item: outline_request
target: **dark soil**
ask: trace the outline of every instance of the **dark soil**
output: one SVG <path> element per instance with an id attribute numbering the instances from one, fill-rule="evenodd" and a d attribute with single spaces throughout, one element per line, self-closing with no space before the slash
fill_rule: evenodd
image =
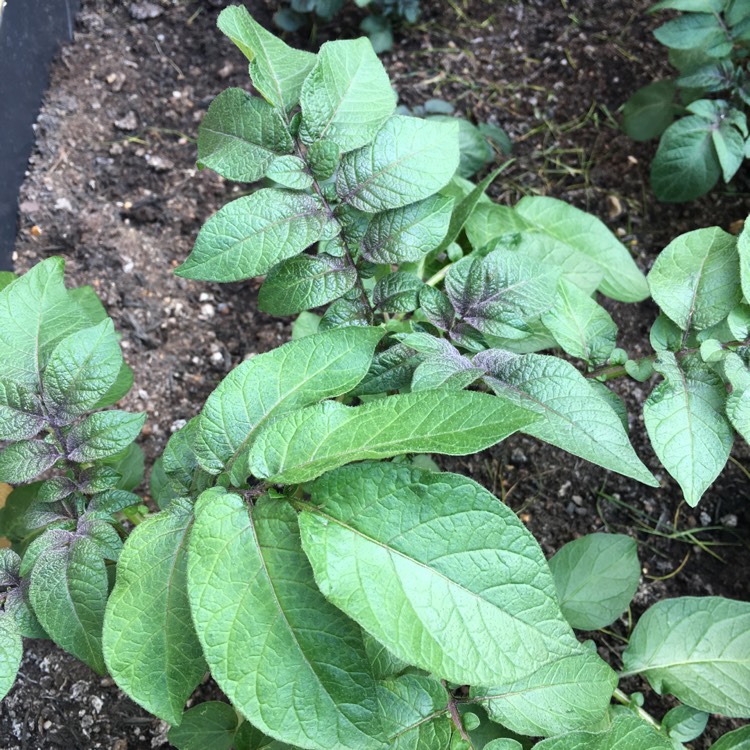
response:
<path id="1" fill-rule="evenodd" d="M 256 311 L 257 282 L 221 285 L 192 282 L 175 277 L 170 270 L 186 257 L 200 225 L 242 188 L 194 167 L 196 129 L 212 97 L 229 85 L 248 86 L 244 59 L 214 27 L 223 0 L 162 0 L 151 5 L 158 13 L 142 21 L 137 11 L 150 4 L 84 0 L 74 41 L 60 53 L 37 127 L 37 144 L 23 189 L 15 261 L 18 272 L 53 254 L 64 256 L 70 284 L 93 284 L 123 335 L 124 354 L 136 373 L 136 383 L 123 408 L 149 411 L 142 442 L 148 460 L 158 456 L 170 434 L 195 414 L 224 374 L 246 357 L 273 348 L 289 338 L 289 324 Z M 513 137 L 515 162 L 491 191 L 498 200 L 512 203 L 528 192 L 560 197 L 601 217 L 628 244 L 644 271 L 668 242 L 683 231 L 717 224 L 728 229 L 747 215 L 747 181 L 740 176 L 733 184 L 689 205 L 673 206 L 655 203 L 648 185 L 648 168 L 655 146 L 630 142 L 617 128 L 617 111 L 634 89 L 666 71 L 666 54 L 649 33 L 657 21 L 644 13 L 650 0 L 605 4 L 595 0 L 559 0 L 426 2 L 422 23 L 403 32 L 395 50 L 383 58 L 404 103 L 414 105 L 434 96 L 452 101 L 468 117 L 501 125 Z M 624 531 L 638 537 L 644 576 L 634 607 L 634 617 L 660 597 L 711 594 L 750 599 L 748 448 L 738 442 L 731 462 L 696 510 L 686 506 L 649 447 L 638 411 L 651 385 L 617 381 L 612 386 L 627 399 L 635 448 L 662 481 L 661 489 L 646 488 L 523 436 L 477 456 L 443 462 L 446 468 L 473 476 L 515 508 L 549 554 L 577 535 L 599 530 Z M 61 748 L 129 750 L 167 747 L 166 726 L 123 697 L 109 678 L 101 678 L 47 642 L 29 642 L 17 684 L 0 708 L 0 747 L 6 750 Z M 621 345 L 633 356 L 646 354 L 654 305 L 608 305 L 621 327 Z M 318 40 L 357 35 L 358 12 L 349 9 L 335 28 L 321 29 Z M 273 2 L 257 2 L 249 8 L 261 22 L 269 21 Z M 601 650 L 617 666 L 617 641 L 597 637 Z M 666 704 L 649 697 L 649 706 L 660 716 Z M 714 736 L 733 724 L 716 720 Z M 626 618 L 613 628 L 627 634 Z"/>

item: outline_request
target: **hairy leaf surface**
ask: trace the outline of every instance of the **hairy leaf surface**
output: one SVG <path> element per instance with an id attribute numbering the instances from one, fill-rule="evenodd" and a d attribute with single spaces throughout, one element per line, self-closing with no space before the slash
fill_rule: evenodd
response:
<path id="1" fill-rule="evenodd" d="M 13 686 L 21 662 L 23 651 L 23 644 L 21 634 L 13 614 L 3 613 L 0 617 L 0 701 L 4 698 Z"/>

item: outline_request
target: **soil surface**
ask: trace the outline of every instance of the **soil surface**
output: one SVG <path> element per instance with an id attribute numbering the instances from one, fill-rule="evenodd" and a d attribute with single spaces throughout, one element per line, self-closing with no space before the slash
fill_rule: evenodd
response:
<path id="1" fill-rule="evenodd" d="M 290 323 L 256 311 L 257 282 L 211 285 L 179 279 L 170 272 L 188 255 L 200 225 L 243 188 L 194 167 L 196 129 L 213 96 L 227 86 L 249 86 L 243 57 L 214 27 L 224 0 L 162 0 L 113 3 L 109 0 L 83 0 L 73 43 L 61 50 L 36 128 L 37 143 L 23 190 L 15 261 L 18 272 L 53 254 L 65 257 L 69 284 L 94 286 L 123 335 L 124 355 L 135 371 L 136 383 L 122 408 L 149 412 L 142 442 L 148 461 L 159 455 L 171 433 L 196 414 L 221 377 L 246 357 L 276 347 L 289 338 Z M 618 130 L 618 110 L 634 89 L 667 72 L 665 51 L 650 35 L 658 20 L 644 14 L 650 0 L 602 4 L 599 0 L 423 1 L 423 20 L 400 33 L 394 51 L 382 56 L 404 104 L 415 105 L 435 96 L 453 102 L 467 117 L 500 125 L 512 136 L 515 161 L 490 191 L 498 201 L 512 203 L 528 192 L 559 197 L 604 219 L 629 247 L 645 271 L 668 242 L 682 232 L 714 224 L 730 229 L 747 214 L 748 181 L 745 176 L 694 203 L 676 206 L 655 203 L 647 182 L 655 144 L 635 144 Z M 650 450 L 639 409 L 651 385 L 617 381 L 611 386 L 627 399 L 635 448 L 663 483 L 659 490 L 644 487 L 521 435 L 472 458 L 443 461 L 445 468 L 472 476 L 514 507 L 549 555 L 572 538 L 597 530 L 623 531 L 637 537 L 644 574 L 632 613 L 636 617 L 656 599 L 690 594 L 750 598 L 749 450 L 738 440 L 732 460 L 696 510 L 689 508 Z M 127 750 L 168 747 L 165 725 L 125 698 L 109 678 L 97 676 L 49 642 L 29 642 L 17 684 L 0 707 L 0 747 L 5 750 L 61 748 Z M 656 309 L 649 302 L 638 305 L 607 304 L 621 328 L 621 344 L 633 356 L 649 354 L 648 330 Z M 352 7 L 314 40 L 356 36 L 360 14 Z M 595 636 L 603 655 L 618 667 L 618 640 Z M 269 24 L 274 3 L 256 0 L 248 6 L 259 21 Z M 712 719 L 708 739 L 732 727 L 732 722 Z M 647 706 L 661 717 L 668 704 L 649 695 Z M 209 681 L 193 700 L 218 693 Z M 298 35 L 289 43 L 315 48 L 310 39 Z M 625 618 L 612 628 L 625 636 L 629 626 Z M 703 738 L 692 745 L 697 750 L 711 744 Z"/>

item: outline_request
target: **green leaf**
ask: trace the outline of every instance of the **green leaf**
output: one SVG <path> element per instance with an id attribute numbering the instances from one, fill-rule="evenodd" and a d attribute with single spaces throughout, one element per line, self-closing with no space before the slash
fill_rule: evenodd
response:
<path id="1" fill-rule="evenodd" d="M 683 202 L 692 200 L 708 192 L 717 182 L 721 173 L 721 166 L 712 141 L 713 125 L 700 116 L 687 116 L 676 121 L 666 129 L 662 136 L 655 156 L 651 165 L 651 182 L 655 195 L 659 200 L 667 202 Z"/>
<path id="2" fill-rule="evenodd" d="M 530 229 L 530 225 L 511 207 L 499 205 L 489 202 L 484 204 L 480 199 L 464 225 L 466 235 L 473 249 L 480 249 L 493 240 L 505 235 L 519 232 Z"/>
<path id="3" fill-rule="evenodd" d="M 451 266 L 446 279 L 445 288 L 458 318 L 483 333 L 510 339 L 522 338 L 528 327 L 528 323 L 550 309 L 554 303 L 560 271 L 553 267 L 543 267 L 531 259 L 510 251 L 496 250 L 483 257 L 469 257 Z"/>
<path id="4" fill-rule="evenodd" d="M 750 750 L 750 726 L 745 726 L 728 733 L 721 737 L 716 743 L 712 744 L 710 750 Z"/>
<path id="5" fill-rule="evenodd" d="M 324 181 L 332 177 L 338 167 L 341 151 L 338 145 L 332 141 L 323 139 L 315 142 L 308 147 L 307 158 L 314 176 L 319 180 Z"/>
<path id="6" fill-rule="evenodd" d="M 679 742 L 689 742 L 700 736 L 705 730 L 709 716 L 707 713 L 695 709 L 689 706 L 677 706 L 668 711 L 662 721 L 662 731 L 666 731 L 670 738 Z"/>
<path id="7" fill-rule="evenodd" d="M 348 327 L 369 327 L 372 317 L 369 307 L 365 306 L 361 299 L 351 299 L 343 298 L 337 300 L 330 305 L 321 319 L 319 327 L 320 332 L 337 328 Z"/>
<path id="8" fill-rule="evenodd" d="M 744 298 L 746 302 L 750 300 L 750 222 L 745 222 L 742 231 L 737 239 L 737 249 L 739 257 L 741 286 Z"/>
<path id="9" fill-rule="evenodd" d="M 682 597 L 661 601 L 651 607 L 641 618 L 634 629 L 628 646 L 623 655 L 624 675 L 643 674 L 657 693 L 670 693 L 679 700 L 699 710 L 741 718 L 750 718 L 750 603 L 707 596 L 703 597 Z"/>
<path id="10" fill-rule="evenodd" d="M 313 566 L 317 583 L 324 595 L 402 659 L 459 684 L 495 684 L 501 674 L 508 683 L 518 683 L 515 693 L 482 689 L 481 696 L 493 695 L 492 711 L 503 705 L 504 725 L 526 724 L 523 686 L 540 670 L 557 670 L 568 658 L 577 657 L 588 681 L 583 691 L 569 685 L 558 687 L 571 725 L 576 726 L 605 711 L 616 679 L 610 668 L 579 645 L 557 606 L 554 584 L 538 545 L 513 512 L 473 481 L 462 477 L 389 464 L 366 463 L 326 474 L 313 485 L 311 501 L 299 516 L 303 546 Z M 542 715 L 536 725 L 546 731 Z"/>
<path id="11" fill-rule="evenodd" d="M 354 40 L 342 40 L 324 43 L 321 47 L 314 67 L 303 84 L 300 100 L 302 115 L 300 134 L 302 141 L 309 144 L 322 139 L 334 141 L 344 153 L 371 143 L 378 131 L 393 113 L 397 98 L 385 69 L 375 53 L 369 40 L 361 38 Z"/>
<path id="12" fill-rule="evenodd" d="M 448 231 L 453 204 L 453 200 L 440 195 L 435 195 L 404 207 L 377 214 L 371 219 L 361 243 L 361 253 L 364 258 L 375 263 L 398 263 L 419 261 L 425 255 L 438 247 Z"/>
<path id="13" fill-rule="evenodd" d="M 624 534 L 589 534 L 565 544 L 548 562 L 554 578 L 562 613 L 574 629 L 593 630 L 609 626 L 627 609 L 638 588 L 641 572 L 635 540 Z"/>
<path id="14" fill-rule="evenodd" d="M 453 724 L 447 712 L 448 694 L 446 690 L 435 678 L 414 674 L 407 674 L 399 677 L 385 680 L 377 684 L 377 693 L 383 718 L 384 727 L 389 739 L 388 750 L 435 750 L 448 748 L 453 730 Z"/>
<path id="15" fill-rule="evenodd" d="M 112 321 L 107 319 L 95 326 L 78 331 L 66 337 L 53 350 L 43 374 L 42 389 L 44 400 L 52 419 L 58 424 L 65 424 L 94 408 L 116 382 L 123 363 L 123 359 Z"/>
<path id="16" fill-rule="evenodd" d="M 34 565 L 31 575 L 30 597 L 34 610 L 42 626 L 59 646 L 75 656 L 100 674 L 105 674 L 105 665 L 102 653 L 102 628 L 108 592 L 108 578 L 106 568 L 97 545 L 87 537 L 75 537 L 72 533 L 60 532 L 65 535 L 41 552 Z"/>
<path id="17" fill-rule="evenodd" d="M 3 363 L 3 382 L 11 381 L 30 389 L 38 389 L 42 371 L 53 348 L 59 341 L 75 331 L 90 325 L 83 312 L 65 288 L 63 281 L 63 260 L 59 258 L 50 258 L 34 266 L 30 271 L 7 286 L 0 293 L 0 359 Z"/>
<path id="18" fill-rule="evenodd" d="M 119 401 L 129 392 L 133 385 L 134 381 L 134 377 L 132 369 L 123 361 L 120 369 L 114 382 L 110 388 L 101 398 L 93 408 L 98 409 L 104 408 L 115 404 Z"/>
<path id="19" fill-rule="evenodd" d="M 192 525 L 192 514 L 182 505 L 174 502 L 169 509 L 147 519 L 138 525 L 129 536 L 119 560 L 116 584 L 108 602 L 104 623 L 103 649 L 108 670 L 120 688 L 148 711 L 171 724 L 179 724 L 184 704 L 203 677 L 206 667 L 190 615 L 187 586 L 187 547 Z"/>
<path id="20" fill-rule="evenodd" d="M 683 15 L 666 23 L 654 30 L 654 35 L 658 41 L 668 47 L 676 49 L 686 49 L 703 48 L 708 51 L 717 45 L 728 40 L 728 33 L 718 16 L 713 13 L 699 13 L 695 12 Z"/>
<path id="21" fill-rule="evenodd" d="M 344 464 L 365 459 L 378 459 L 405 453 L 442 453 L 448 455 L 464 455 L 483 450 L 529 424 L 536 417 L 526 408 L 478 392 L 456 392 L 441 389 L 387 397 L 353 408 L 329 401 L 286 414 L 266 426 L 253 444 L 249 458 L 249 472 L 270 482 L 287 484 L 305 482 Z"/>
<path id="22" fill-rule="evenodd" d="M 198 165 L 202 168 L 209 168 L 228 179 L 240 182 L 254 182 L 261 179 L 279 154 L 290 154 L 293 150 L 293 142 L 281 114 L 266 102 L 238 88 L 229 88 L 218 95 L 211 104 L 200 126 L 198 140 Z"/>
<path id="23" fill-rule="evenodd" d="M 376 309 L 390 313 L 410 312 L 417 309 L 419 302 L 419 292 L 425 283 L 415 274 L 407 272 L 394 272 L 386 275 L 377 282 L 373 291 L 373 303 Z"/>
<path id="24" fill-rule="evenodd" d="M 722 470 L 729 456 L 733 439 L 732 429 L 723 413 L 726 393 L 723 383 L 713 370 L 694 356 L 678 361 L 672 352 L 660 352 L 654 365 L 655 370 L 663 375 L 665 380 L 654 389 L 644 404 L 643 410 L 644 422 L 655 452 L 664 466 L 679 484 L 688 504 L 695 507 L 705 491 Z"/>
<path id="25" fill-rule="evenodd" d="M 47 422 L 41 403 L 36 395 L 22 386 L 9 382 L 0 382 L 0 440 L 21 440 L 33 438 Z"/>
<path id="26" fill-rule="evenodd" d="M 308 74 L 315 64 L 316 58 L 313 54 L 291 48 L 257 23 L 243 6 L 233 6 L 224 9 L 220 14 L 217 23 L 220 30 L 234 42 L 250 62 L 250 74 L 255 87 L 267 101 L 284 114 L 290 110 L 298 102 L 303 83 Z"/>
<path id="27" fill-rule="evenodd" d="M 168 742 L 179 750 L 230 750 L 233 746 L 236 732 L 242 719 L 230 704 L 218 701 L 207 701 L 187 710 L 182 716 L 178 726 L 171 727 L 168 733 Z"/>
<path id="28" fill-rule="evenodd" d="M 543 418 L 522 429 L 527 433 L 591 462 L 635 479 L 651 486 L 658 486 L 657 482 L 635 453 L 619 418 L 607 399 L 592 389 L 586 379 L 571 364 L 552 356 L 533 354 L 515 355 L 497 350 L 489 350 L 474 357 L 474 364 L 485 369 L 491 376 L 485 379 L 494 391 L 505 398 L 538 412 Z"/>
<path id="29" fill-rule="evenodd" d="M 321 306 L 341 297 L 354 287 L 357 280 L 357 270 L 344 259 L 325 254 L 314 256 L 302 254 L 281 262 L 270 271 L 259 293 L 258 302 L 259 309 L 274 315 L 291 315 L 304 310 Z"/>
<path id="30" fill-rule="evenodd" d="M 250 512 L 241 497 L 212 490 L 203 494 L 196 505 L 196 519 L 190 542 L 188 570 L 190 603 L 196 628 L 214 678 L 233 704 L 267 735 L 307 748 L 365 750 L 384 747 L 374 680 L 369 673 L 360 629 L 323 598 L 316 588 L 311 571 L 300 546 L 295 512 L 287 503 L 262 497 Z"/>
<path id="31" fill-rule="evenodd" d="M 117 410 L 111 410 L 93 414 L 71 428 L 67 438 L 67 457 L 76 462 L 87 462 L 112 456 L 124 450 L 138 437 L 147 417 L 146 413 L 134 414 Z"/>
<path id="32" fill-rule="evenodd" d="M 561 736 L 547 739 L 534 746 L 534 750 L 674 750 L 672 743 L 667 737 L 628 710 L 615 713 L 610 728 L 603 732 L 578 731 Z"/>
<path id="33" fill-rule="evenodd" d="M 676 86 L 673 80 L 668 79 L 654 82 L 642 87 L 631 96 L 626 103 L 623 110 L 623 130 L 632 139 L 638 141 L 646 141 L 660 136 L 673 121 L 675 114 L 675 106 Z"/>
<path id="34" fill-rule="evenodd" d="M 460 155 L 460 161 L 458 171 L 459 175 L 467 178 L 471 177 L 494 159 L 494 153 L 488 141 L 482 134 L 477 127 L 464 118 L 457 118 L 447 115 L 430 116 L 430 120 L 438 122 L 456 122 L 458 126 Z"/>
<path id="35" fill-rule="evenodd" d="M 598 218 L 556 199 L 542 196 L 524 196 L 514 210 L 529 224 L 586 256 L 603 271 L 603 279 L 597 288 L 603 294 L 615 300 L 626 302 L 637 302 L 646 298 L 649 293 L 647 282 L 643 274 L 638 268 L 627 249 Z"/>
<path id="36" fill-rule="evenodd" d="M 355 395 L 369 395 L 400 390 L 408 386 L 411 381 L 414 370 L 421 361 L 421 357 L 416 355 L 412 349 L 401 344 L 395 344 L 381 352 L 377 353 L 373 359 L 367 374 L 354 390 Z"/>
<path id="37" fill-rule="evenodd" d="M 372 144 L 344 156 L 338 172 L 336 188 L 341 201 L 367 213 L 375 213 L 404 206 L 430 197 L 447 183 L 456 171 L 459 155 L 456 123 L 440 123 L 403 116 L 392 116 L 378 132 Z"/>
<path id="38" fill-rule="evenodd" d="M 372 674 L 378 680 L 385 680 L 395 677 L 405 671 L 410 665 L 397 657 L 389 651 L 378 641 L 366 631 L 362 631 L 365 649 Z"/>
<path id="39" fill-rule="evenodd" d="M 293 322 L 292 327 L 292 332 L 291 339 L 295 340 L 317 333 L 320 326 L 321 316 L 307 311 L 302 311 Z"/>
<path id="40" fill-rule="evenodd" d="M 10 271 L 0 271 L 0 292 L 19 277 L 16 274 Z"/>
<path id="41" fill-rule="evenodd" d="M 229 374 L 208 398 L 199 418 L 199 437 L 195 447 L 202 467 L 212 473 L 219 473 L 225 469 L 231 471 L 234 481 L 243 482 L 246 478 L 247 455 L 258 430 L 268 421 L 282 414 L 347 392 L 354 388 L 367 373 L 375 347 L 383 334 L 383 330 L 369 327 L 339 329 L 307 336 L 245 361 Z"/>
<path id="42" fill-rule="evenodd" d="M 237 281 L 264 274 L 280 261 L 298 254 L 318 240 L 323 232 L 325 217 L 318 202 L 309 195 L 276 189 L 263 189 L 235 200 L 224 206 L 205 223 L 200 231 L 193 250 L 184 263 L 176 270 L 177 274 L 186 278 L 217 281 Z"/>
<path id="43" fill-rule="evenodd" d="M 7 613 L 3 613 L 0 617 L 0 700 L 4 699 L 14 684 L 23 654 L 23 646 L 22 639 L 15 617 Z"/>
<path id="44" fill-rule="evenodd" d="M 297 190 L 305 190 L 311 187 L 313 183 L 313 179 L 307 168 L 305 162 L 297 156 L 282 156 L 275 159 L 270 165 L 266 173 L 267 177 L 285 187 Z"/>
<path id="45" fill-rule="evenodd" d="M 5 482 L 11 484 L 19 484 L 27 482 L 52 467 L 61 456 L 56 447 L 51 443 L 40 440 L 26 440 L 11 444 L 0 451 L 0 482 Z"/>
<path id="46" fill-rule="evenodd" d="M 606 363 L 616 345 L 617 327 L 607 311 L 578 287 L 562 278 L 558 288 L 558 295 L 554 307 L 542 315 L 542 322 L 565 352 L 595 366 Z"/>

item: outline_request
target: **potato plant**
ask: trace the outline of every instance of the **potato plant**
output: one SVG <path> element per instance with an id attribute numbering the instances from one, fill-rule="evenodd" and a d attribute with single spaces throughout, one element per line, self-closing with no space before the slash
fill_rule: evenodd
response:
<path id="1" fill-rule="evenodd" d="M 711 713 L 750 718 L 750 604 L 718 597 L 684 597 L 657 602 L 636 623 L 619 665 L 608 664 L 574 633 L 608 627 L 626 611 L 641 578 L 636 545 L 627 535 L 595 534 L 572 541 L 547 562 L 536 540 L 510 509 L 472 479 L 441 471 L 419 454 L 468 455 L 522 431 L 649 486 L 658 483 L 630 445 L 623 405 L 604 382 L 618 375 L 660 379 L 644 406 L 645 423 L 660 459 L 694 505 L 726 462 L 735 430 L 748 437 L 750 230 L 738 239 L 712 228 L 684 234 L 662 252 L 647 279 L 610 231 L 594 217 L 548 197 L 526 197 L 511 209 L 484 196 L 498 169 L 476 186 L 456 174 L 461 159 L 458 123 L 397 115 L 389 79 L 367 40 L 328 42 L 317 55 L 293 50 L 258 25 L 242 7 L 221 13 L 219 25 L 247 57 L 256 96 L 230 88 L 213 101 L 200 131 L 199 164 L 233 180 L 267 185 L 227 204 L 208 220 L 178 274 L 194 279 L 232 281 L 265 275 L 259 304 L 274 315 L 298 315 L 292 342 L 243 362 L 218 385 L 198 415 L 173 435 L 151 473 L 152 509 L 136 495 L 144 463 L 134 443 L 146 417 L 112 409 L 133 384 L 112 323 L 90 288 L 66 289 L 61 258 L 50 258 L 20 277 L 0 276 L 0 480 L 16 485 L 0 515 L 0 531 L 14 546 L 1 552 L 0 694 L 10 690 L 21 659 L 22 637 L 48 637 L 100 673 L 106 672 L 141 706 L 172 725 L 170 741 L 179 748 L 354 750 L 630 750 L 679 748 L 702 733 Z M 595 294 L 629 303 L 652 296 L 663 310 L 652 329 L 653 356 L 636 362 L 616 347 L 617 328 Z M 636 676 L 680 703 L 658 721 L 618 684 Z M 185 703 L 208 671 L 231 703 L 207 702 L 184 712 Z M 750 743 L 748 726 L 724 735 L 715 750 L 740 750 Z"/>
<path id="2" fill-rule="evenodd" d="M 624 106 L 623 123 L 624 131 L 635 140 L 643 141 L 659 137 L 659 145 L 651 169 L 651 182 L 657 199 L 669 202 L 683 202 L 697 198 L 711 190 L 721 178 L 729 184 L 750 152 L 746 111 L 750 102 L 750 83 L 747 59 L 750 48 L 750 4 L 745 0 L 661 0 L 651 7 L 651 12 L 666 10 L 682 11 L 679 16 L 665 22 L 654 31 L 655 38 L 669 49 L 669 60 L 677 72 L 677 77 L 655 81 L 636 91 Z"/>

